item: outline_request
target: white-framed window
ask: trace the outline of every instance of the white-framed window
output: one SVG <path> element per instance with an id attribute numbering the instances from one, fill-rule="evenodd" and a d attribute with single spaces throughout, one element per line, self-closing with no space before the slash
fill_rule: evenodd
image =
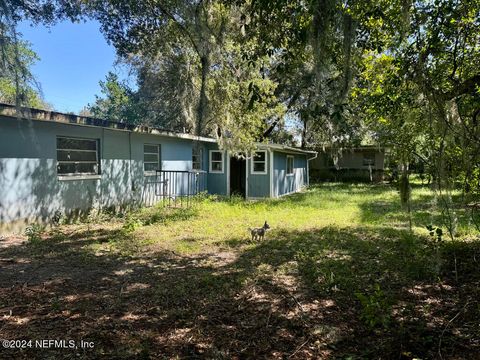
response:
<path id="1" fill-rule="evenodd" d="M 209 155 L 209 172 L 214 173 L 223 173 L 224 171 L 223 151 L 214 150 L 210 150 Z"/>
<path id="2" fill-rule="evenodd" d="M 99 145 L 99 140 L 97 139 L 76 138 L 64 137 L 57 137 L 56 140 L 57 164 L 57 174 L 63 176 L 100 175 Z"/>
<path id="3" fill-rule="evenodd" d="M 261 150 L 255 152 L 252 158 L 251 165 L 251 173 L 254 174 L 267 174 L 267 151 L 263 150 Z"/>
<path id="4" fill-rule="evenodd" d="M 294 173 L 294 156 L 290 155 L 287 155 L 286 160 L 286 174 L 289 175 L 293 175 Z"/>
<path id="5" fill-rule="evenodd" d="M 161 160 L 160 153 L 161 149 L 160 145 L 156 144 L 144 144 L 144 173 L 153 173 L 157 170 L 161 170 Z"/>
<path id="6" fill-rule="evenodd" d="M 203 149 L 195 146 L 192 149 L 192 169 L 195 170 L 202 170 L 203 166 L 202 162 L 203 156 Z"/>

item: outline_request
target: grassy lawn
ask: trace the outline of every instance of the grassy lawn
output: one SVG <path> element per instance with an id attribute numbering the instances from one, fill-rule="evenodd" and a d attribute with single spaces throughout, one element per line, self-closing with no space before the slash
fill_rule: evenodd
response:
<path id="1" fill-rule="evenodd" d="M 83 339 L 95 342 L 94 350 L 44 350 L 43 357 L 78 358 L 97 358 L 103 356 L 122 358 L 338 358 L 351 359 L 476 358 L 480 352 L 480 275 L 478 269 L 480 241 L 467 213 L 457 207 L 459 240 L 435 244 L 425 228 L 429 223 L 439 227 L 441 215 L 429 189 L 417 185 L 413 190 L 413 234 L 408 229 L 408 218 L 401 208 L 396 190 L 386 185 L 321 184 L 302 193 L 276 200 L 247 202 L 237 199 L 227 200 L 205 197 L 187 209 L 148 208 L 127 215 L 74 225 L 63 225 L 47 234 L 39 241 L 0 248 L 0 328 L 2 339 Z M 262 225 L 266 219 L 272 228 L 263 241 L 251 241 L 247 228 Z M 20 358 L 38 356 L 38 348 L 5 353 Z"/>

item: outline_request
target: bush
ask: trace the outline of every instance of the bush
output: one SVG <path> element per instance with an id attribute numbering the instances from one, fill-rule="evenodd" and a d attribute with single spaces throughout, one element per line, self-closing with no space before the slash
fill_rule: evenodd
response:
<path id="1" fill-rule="evenodd" d="M 123 231 L 129 233 L 133 232 L 138 228 L 144 225 L 142 221 L 136 217 L 134 216 L 127 216 L 127 220 L 126 218 L 124 225 L 122 227 Z"/>
<path id="2" fill-rule="evenodd" d="M 32 224 L 28 226 L 27 227 L 24 233 L 29 243 L 37 243 L 41 240 L 41 236 L 43 232 L 43 227 L 38 224 Z"/>
<path id="3" fill-rule="evenodd" d="M 387 327 L 390 322 L 390 315 L 391 307 L 387 300 L 385 294 L 377 283 L 374 288 L 374 292 L 372 294 L 368 295 L 361 293 L 355 293 L 355 295 L 359 300 L 362 306 L 362 310 L 360 318 L 370 329 L 374 329 L 375 327 L 380 326 Z"/>

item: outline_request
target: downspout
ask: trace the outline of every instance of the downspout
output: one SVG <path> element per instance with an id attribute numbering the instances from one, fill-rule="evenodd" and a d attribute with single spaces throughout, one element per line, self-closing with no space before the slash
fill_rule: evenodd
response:
<path id="1" fill-rule="evenodd" d="M 226 192 L 227 196 L 230 196 L 230 155 L 228 151 L 225 151 L 226 167 L 226 172 L 225 170 L 226 176 Z"/>
<path id="2" fill-rule="evenodd" d="M 134 202 L 134 199 L 135 185 L 132 174 L 132 157 L 131 138 L 131 132 L 130 130 L 128 134 L 129 148 L 129 174 L 131 185 L 130 194 L 131 204 L 135 203 Z"/>
<path id="3" fill-rule="evenodd" d="M 272 149 L 268 149 L 270 156 L 270 178 L 269 176 L 270 182 L 270 186 L 269 188 L 270 192 L 269 197 L 272 198 L 274 194 L 273 193 L 274 172 L 273 163 L 273 158 L 274 158 Z"/>
<path id="4" fill-rule="evenodd" d="M 318 155 L 318 152 L 316 152 L 314 156 L 310 158 L 307 158 L 307 186 L 311 185 L 310 184 L 309 169 L 309 162 L 312 160 L 316 159 Z"/>
<path id="5" fill-rule="evenodd" d="M 102 211 L 104 207 L 103 197 L 103 176 L 105 173 L 102 161 L 104 161 L 104 154 L 105 140 L 104 142 L 105 129 L 106 128 L 102 127 L 102 135 L 100 147 L 101 151 L 100 168 L 101 179 L 100 182 L 100 206 L 98 210 L 98 212 Z"/>
<path id="6" fill-rule="evenodd" d="M 248 200 L 248 190 L 249 186 L 248 182 L 249 168 L 248 161 L 248 157 L 246 157 L 246 165 L 245 163 L 246 171 L 245 188 L 245 199 Z"/>

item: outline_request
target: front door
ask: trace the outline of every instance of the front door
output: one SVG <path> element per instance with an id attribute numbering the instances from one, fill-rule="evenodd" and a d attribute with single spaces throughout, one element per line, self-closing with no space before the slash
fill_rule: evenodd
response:
<path id="1" fill-rule="evenodd" d="M 245 198 L 246 194 L 246 159 L 239 159 L 233 156 L 230 160 L 230 195 L 239 195 Z"/>

